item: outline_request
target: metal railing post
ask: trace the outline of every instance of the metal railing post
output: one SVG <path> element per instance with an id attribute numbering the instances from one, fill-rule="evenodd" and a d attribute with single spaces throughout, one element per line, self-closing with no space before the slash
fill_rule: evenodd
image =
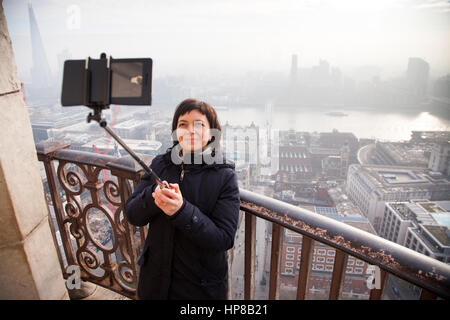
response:
<path id="1" fill-rule="evenodd" d="M 274 300 L 279 299 L 279 286 L 280 280 L 279 276 L 280 262 L 280 249 L 284 233 L 284 229 L 278 224 L 274 223 L 272 225 L 272 236 L 271 257 L 270 270 L 269 293 L 269 300 Z"/>
<path id="2" fill-rule="evenodd" d="M 332 275 L 330 290 L 329 295 L 329 300 L 338 300 L 342 289 L 342 284 L 344 280 L 347 263 L 347 254 L 346 254 L 340 250 L 336 250 L 336 254 L 335 259 Z"/>
<path id="3" fill-rule="evenodd" d="M 309 280 L 310 272 L 312 264 L 311 262 L 313 253 L 314 240 L 306 236 L 302 236 L 302 244 L 300 266 L 297 290 L 297 300 L 306 300 L 309 288 Z"/>
<path id="4" fill-rule="evenodd" d="M 256 240 L 256 217 L 249 213 L 245 213 L 245 251 L 244 282 L 244 299 L 249 300 L 253 300 L 255 292 L 255 262 Z"/>

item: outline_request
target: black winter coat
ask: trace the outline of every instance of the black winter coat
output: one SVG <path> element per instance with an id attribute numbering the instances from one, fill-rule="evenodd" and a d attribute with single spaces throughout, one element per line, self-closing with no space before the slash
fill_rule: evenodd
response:
<path id="1" fill-rule="evenodd" d="M 144 175 L 140 183 L 127 201 L 125 207 L 125 214 L 130 223 L 137 226 L 149 225 L 148 233 L 141 257 L 139 258 L 140 272 L 137 296 L 141 299 L 226 299 L 228 276 L 227 250 L 233 247 L 238 220 L 240 203 L 237 178 L 233 163 L 224 159 L 224 164 L 189 164 L 177 165 L 172 162 L 169 149 L 165 154 L 155 157 L 149 167 L 163 179 L 171 183 L 178 183 L 183 197 L 183 206 L 172 216 L 168 216 L 155 205 L 152 193 L 156 187 L 156 183 L 148 174 Z M 182 178 L 182 167 L 184 172 Z"/>

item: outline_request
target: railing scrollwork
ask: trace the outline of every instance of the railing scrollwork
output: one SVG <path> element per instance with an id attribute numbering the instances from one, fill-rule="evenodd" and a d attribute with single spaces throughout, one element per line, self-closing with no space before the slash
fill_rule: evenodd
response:
<path id="1" fill-rule="evenodd" d="M 63 243 L 60 256 L 65 278 L 69 275 L 65 272 L 70 265 L 79 265 L 82 279 L 108 288 L 131 298 L 136 298 L 136 286 L 138 274 L 136 260 L 145 237 L 141 236 L 142 228 L 137 228 L 128 224 L 123 213 L 125 200 L 131 193 L 131 182 L 135 187 L 142 173 L 127 159 L 118 159 L 108 156 L 70 150 L 60 143 L 48 142 L 37 146 L 39 160 L 43 162 L 46 172 L 48 185 L 52 199 L 56 223 L 52 228 L 54 233 L 58 233 Z"/>

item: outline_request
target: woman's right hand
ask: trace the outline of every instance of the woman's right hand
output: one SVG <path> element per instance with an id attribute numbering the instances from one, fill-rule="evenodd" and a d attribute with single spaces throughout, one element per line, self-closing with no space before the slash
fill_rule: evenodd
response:
<path id="1" fill-rule="evenodd" d="M 164 182 L 165 185 L 169 185 L 169 188 L 165 188 L 161 189 L 159 185 L 155 188 L 155 191 L 151 194 L 155 200 L 155 204 L 166 214 L 170 216 L 177 212 L 181 207 L 183 203 L 183 197 L 179 188 L 178 184 L 168 184 L 165 180 Z"/>

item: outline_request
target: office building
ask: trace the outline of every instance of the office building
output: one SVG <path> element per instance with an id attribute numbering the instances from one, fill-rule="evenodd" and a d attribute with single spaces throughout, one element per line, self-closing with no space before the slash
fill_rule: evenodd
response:
<path id="1" fill-rule="evenodd" d="M 408 94 L 412 101 L 413 102 L 421 102 L 425 100 L 427 96 L 428 85 L 430 68 L 428 63 L 424 60 L 420 58 L 415 57 L 411 57 L 408 61 L 407 72 L 407 76 Z"/>
<path id="2" fill-rule="evenodd" d="M 428 169 L 407 167 L 379 166 L 365 166 L 353 164 L 349 166 L 347 178 L 347 193 L 349 197 L 360 209 L 372 224 L 377 232 L 380 230 L 380 224 L 386 202 L 399 201 L 406 201 L 414 199 L 445 200 L 449 199 L 450 189 L 450 182 L 445 176 L 431 174 Z"/>
<path id="3" fill-rule="evenodd" d="M 407 202 L 388 202 L 386 204 L 380 230 L 380 236 L 446 263 L 450 263 L 450 201 L 438 201 L 416 200 Z"/>
<path id="4" fill-rule="evenodd" d="M 293 53 L 291 62 L 290 79 L 290 84 L 293 89 L 296 86 L 297 82 L 298 63 L 298 57 L 295 53 L 294 55 Z"/>
<path id="5" fill-rule="evenodd" d="M 435 172 L 439 172 L 446 175 L 450 175 L 450 140 L 445 142 L 440 142 L 434 143 L 430 157 L 428 168 Z"/>
<path id="6" fill-rule="evenodd" d="M 279 171 L 287 173 L 291 181 L 297 181 L 300 179 L 312 178 L 311 159 L 308 151 L 306 146 L 279 146 Z"/>

